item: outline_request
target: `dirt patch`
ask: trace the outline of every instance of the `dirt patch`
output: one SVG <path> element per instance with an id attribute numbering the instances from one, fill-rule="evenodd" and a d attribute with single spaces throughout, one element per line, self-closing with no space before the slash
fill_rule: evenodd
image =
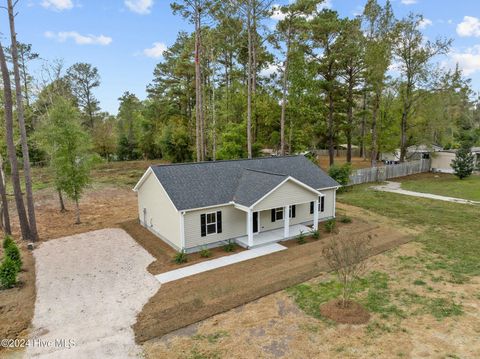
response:
<path id="1" fill-rule="evenodd" d="M 221 268 L 165 284 L 149 301 L 138 316 L 134 328 L 136 340 L 141 342 L 161 336 L 175 330 L 239 306 L 285 288 L 305 281 L 319 275 L 328 268 L 322 257 L 322 250 L 325 244 L 325 240 L 319 240 L 265 256 Z M 339 235 L 360 235 L 371 234 L 373 238 L 372 243 L 372 254 L 380 253 L 411 240 L 412 236 L 396 229 L 389 225 L 380 225 L 352 215 L 353 223 L 340 228 Z"/>
<path id="2" fill-rule="evenodd" d="M 351 164 L 353 169 L 356 169 L 367 168 L 371 167 L 371 161 L 368 159 L 364 159 L 361 157 L 352 157 L 352 159 Z M 317 162 L 322 169 L 328 171 L 329 167 L 330 167 L 329 162 L 329 156 L 319 156 L 317 160 Z M 335 164 L 338 165 L 342 165 L 346 163 L 346 159 L 345 156 L 335 156 Z M 379 162 L 378 161 L 377 166 L 383 166 L 383 162 Z"/>
<path id="3" fill-rule="evenodd" d="M 211 256 L 207 258 L 201 257 L 200 253 L 187 254 L 187 263 L 178 264 L 174 262 L 173 258 L 177 252 L 171 247 L 151 232 L 139 224 L 138 220 L 131 220 L 119 224 L 120 228 L 124 229 L 133 238 L 157 260 L 149 264 L 148 271 L 153 274 L 158 274 L 187 266 L 220 257 L 238 253 L 245 250 L 245 249 L 237 245 L 232 252 L 227 252 L 221 247 L 213 248 L 210 250 Z"/>
<path id="4" fill-rule="evenodd" d="M 343 306 L 341 300 L 335 299 L 321 305 L 320 310 L 321 315 L 338 323 L 347 324 L 364 324 L 368 322 L 370 318 L 370 314 L 362 305 L 358 303 L 353 301 L 349 301 Z"/>
<path id="5" fill-rule="evenodd" d="M 96 184 L 85 193 L 80 202 L 81 222 L 79 225 L 74 224 L 75 220 L 74 204 L 70 200 L 65 199 L 67 211 L 63 213 L 59 211 L 59 207 L 57 194 L 51 189 L 43 189 L 34 193 L 35 201 L 37 225 L 39 236 L 42 241 L 49 240 L 69 235 L 77 234 L 103 228 L 116 227 L 118 223 L 138 217 L 136 194 L 130 189 L 126 187 L 117 187 L 101 184 Z M 13 233 L 16 237 L 20 237 L 18 222 L 18 218 L 12 202 L 10 211 Z"/>
<path id="6" fill-rule="evenodd" d="M 3 290 L 0 290 L 0 338 L 4 339 L 26 339 L 28 336 L 28 329 L 31 323 L 31 319 L 33 315 L 36 294 L 35 285 L 35 262 L 31 252 L 27 249 L 25 243 L 17 242 L 21 252 L 23 267 L 18 278 L 19 282 L 15 288 Z M 0 251 L 0 258 L 3 258 L 3 247 Z M 0 347 L 0 353 L 5 352 L 5 348 Z"/>

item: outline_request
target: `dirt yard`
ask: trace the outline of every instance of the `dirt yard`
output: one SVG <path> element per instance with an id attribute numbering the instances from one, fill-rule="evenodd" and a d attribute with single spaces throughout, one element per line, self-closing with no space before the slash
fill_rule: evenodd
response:
<path id="1" fill-rule="evenodd" d="M 182 327 L 236 307 L 317 276 L 328 269 L 321 254 L 326 238 L 316 241 L 312 241 L 306 244 L 294 246 L 286 250 L 232 265 L 165 284 L 149 301 L 138 316 L 134 329 L 137 342 L 141 342 L 158 337 Z M 391 221 L 383 223 L 375 216 L 361 216 L 349 208 L 343 208 L 354 221 L 340 228 L 338 235 L 371 235 L 374 248 L 371 253 L 379 253 L 412 240 L 411 231 L 395 226 Z"/>
<path id="2" fill-rule="evenodd" d="M 452 316 L 440 320 L 431 314 L 420 310 L 416 311 L 414 300 L 403 300 L 398 306 L 404 311 L 406 318 L 387 313 L 374 313 L 368 323 L 363 325 L 353 325 L 337 324 L 314 317 L 300 309 L 290 291 L 280 291 L 160 338 L 146 342 L 144 348 L 147 358 L 184 358 L 188 357 L 207 358 L 229 358 L 233 357 L 250 358 L 404 358 L 478 358 L 480 354 L 480 343 L 477 338 L 480 328 L 478 297 L 480 284 L 477 280 L 467 284 L 446 286 L 424 278 L 426 285 L 414 285 L 414 281 L 426 274 L 417 272 L 415 266 L 405 266 L 405 259 L 416 255 L 423 248 L 414 242 L 369 259 L 369 270 L 388 274 L 388 288 L 391 293 L 404 293 L 405 289 L 413 298 L 427 296 L 436 297 L 442 295 L 450 296 L 456 301 L 462 300 L 464 315 Z M 318 283 L 326 283 L 333 278 L 323 274 L 305 284 L 314 286 Z"/>
<path id="3" fill-rule="evenodd" d="M 355 169 L 366 168 L 371 167 L 371 164 L 370 159 L 367 158 L 366 160 L 361 157 L 352 157 L 352 168 Z M 317 162 L 322 169 L 326 171 L 328 171 L 329 167 L 329 157 L 327 156 L 319 156 Z M 335 164 L 340 165 L 346 164 L 346 160 L 345 156 L 336 156 L 335 159 Z M 379 166 L 384 165 L 379 161 L 377 165 Z"/>

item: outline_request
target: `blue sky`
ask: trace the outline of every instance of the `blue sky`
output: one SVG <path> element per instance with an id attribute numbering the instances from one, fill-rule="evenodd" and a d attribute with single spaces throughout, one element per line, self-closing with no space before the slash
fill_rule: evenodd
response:
<path id="1" fill-rule="evenodd" d="M 102 109 L 115 114 L 118 109 L 118 98 L 127 90 L 136 94 L 141 99 L 145 98 L 146 85 L 151 82 L 154 66 L 160 61 L 163 49 L 174 42 L 178 31 L 183 30 L 191 31 L 191 25 L 170 11 L 169 0 L 21 0 L 18 5 L 17 28 L 19 41 L 32 44 L 34 49 L 44 60 L 63 59 L 66 67 L 76 62 L 89 62 L 98 68 L 102 79 L 100 88 L 95 93 L 100 102 Z M 468 76 L 472 78 L 475 91 L 480 90 L 480 0 L 392 0 L 396 17 L 406 16 L 409 12 L 421 13 L 425 19 L 423 32 L 430 40 L 440 36 L 454 39 L 453 47 L 450 54 L 438 60 L 450 66 L 458 62 Z M 361 11 L 366 0 L 331 0 L 326 2 L 326 6 L 338 11 L 341 16 L 353 16 Z M 2 40 L 6 43 L 6 17 L 3 12 L 1 20 L 3 36 Z M 30 66 L 34 75 L 39 73 L 42 61 L 37 61 Z M 270 25 L 274 26 L 275 20 L 270 19 Z M 279 4 L 287 2 L 278 0 Z"/>

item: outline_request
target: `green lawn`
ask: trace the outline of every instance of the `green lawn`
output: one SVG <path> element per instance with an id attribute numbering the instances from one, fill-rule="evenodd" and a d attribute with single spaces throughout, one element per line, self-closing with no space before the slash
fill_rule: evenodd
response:
<path id="1" fill-rule="evenodd" d="M 480 206 L 451 203 L 371 190 L 368 185 L 354 186 L 350 191 L 338 195 L 338 201 L 364 208 L 377 213 L 400 221 L 403 225 L 422 228 L 421 234 L 416 239 L 424 244 L 427 251 L 440 255 L 440 259 L 435 257 L 427 265 L 429 269 L 445 269 L 452 275 L 451 281 L 461 281 L 473 275 L 480 275 Z"/>
<path id="2" fill-rule="evenodd" d="M 480 201 L 480 176 L 474 175 L 460 181 L 456 176 L 443 174 L 441 175 L 428 174 L 414 179 L 407 179 L 402 182 L 402 189 L 425 193 L 429 193 L 472 200 L 476 201 Z"/>

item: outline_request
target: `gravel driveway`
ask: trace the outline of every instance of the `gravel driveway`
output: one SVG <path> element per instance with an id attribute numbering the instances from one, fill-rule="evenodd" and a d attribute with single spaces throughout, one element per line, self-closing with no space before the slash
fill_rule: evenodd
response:
<path id="1" fill-rule="evenodd" d="M 104 229 L 44 242 L 34 252 L 36 263 L 36 278 L 37 294 L 33 324 L 32 338 L 36 338 L 36 347 L 30 346 L 27 350 L 27 357 L 56 358 L 125 358 L 137 357 L 141 355 L 141 349 L 135 344 L 133 331 L 130 326 L 136 322 L 136 315 L 152 295 L 156 293 L 160 285 L 153 275 L 147 272 L 146 267 L 155 259 L 134 241 L 126 232 L 120 229 Z M 69 340 L 73 340 L 73 347 L 68 348 Z M 54 342 L 65 338 L 65 343 Z"/>

